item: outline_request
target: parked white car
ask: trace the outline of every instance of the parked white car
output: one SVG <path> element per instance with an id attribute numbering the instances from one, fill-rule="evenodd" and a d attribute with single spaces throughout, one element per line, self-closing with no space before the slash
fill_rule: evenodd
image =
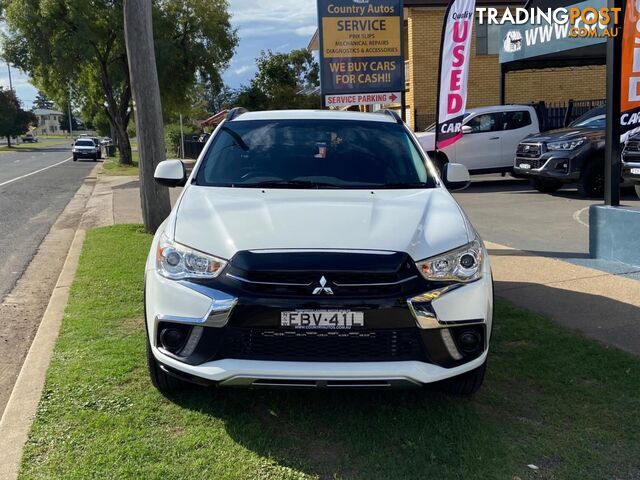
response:
<path id="1" fill-rule="evenodd" d="M 440 381 L 452 393 L 473 394 L 483 382 L 491 333 L 493 304 L 492 279 L 487 252 L 475 229 L 447 189 L 467 188 L 470 179 L 465 166 L 449 163 L 441 181 L 411 132 L 395 113 L 372 114 L 328 111 L 286 111 L 250 113 L 235 108 L 212 135 L 188 180 L 181 160 L 160 162 L 154 175 L 159 184 L 185 187 L 171 214 L 156 232 L 146 265 L 145 302 L 149 369 L 152 383 L 163 392 L 182 387 L 184 381 L 225 386 L 318 387 L 368 387 L 415 386 Z"/>
<path id="2" fill-rule="evenodd" d="M 427 131 L 416 134 L 422 147 L 436 162 L 439 168 L 449 162 L 464 164 L 472 174 L 508 172 L 512 170 L 517 147 L 521 140 L 530 135 L 540 132 L 540 123 L 536 111 L 532 106 L 522 105 L 501 105 L 472 109 L 467 112 L 463 121 L 463 137 L 454 144 L 447 147 L 436 153 L 435 144 L 435 126 L 431 126 Z"/>

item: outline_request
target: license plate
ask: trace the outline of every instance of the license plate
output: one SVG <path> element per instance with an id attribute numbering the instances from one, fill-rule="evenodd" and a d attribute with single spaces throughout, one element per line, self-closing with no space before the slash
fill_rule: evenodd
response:
<path id="1" fill-rule="evenodd" d="M 336 310 L 299 310 L 291 311 L 281 312 L 281 326 L 299 329 L 347 329 L 364 327 L 364 313 L 345 310 L 336 311 Z"/>
<path id="2" fill-rule="evenodd" d="M 519 168 L 522 169 L 527 170 L 531 169 L 531 164 L 525 163 L 521 163 L 520 165 L 519 163 Z"/>
<path id="3" fill-rule="evenodd" d="M 629 170 L 632 175 L 640 175 L 640 168 L 633 168 Z"/>

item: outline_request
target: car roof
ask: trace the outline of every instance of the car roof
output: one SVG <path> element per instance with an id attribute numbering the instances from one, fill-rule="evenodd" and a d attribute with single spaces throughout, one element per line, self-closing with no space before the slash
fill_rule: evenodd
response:
<path id="1" fill-rule="evenodd" d="M 348 111 L 324 110 L 279 110 L 273 111 L 248 112 L 238 116 L 231 121 L 239 121 L 262 120 L 332 120 L 355 121 L 365 121 L 385 123 L 396 123 L 395 118 L 391 115 L 379 113 L 367 113 Z"/>
<path id="2" fill-rule="evenodd" d="M 491 106 L 472 108 L 467 109 L 466 114 L 470 114 L 489 113 L 498 112 L 511 111 L 530 110 L 534 108 L 532 105 L 522 105 L 515 104 L 511 105 L 501 105 Z"/>

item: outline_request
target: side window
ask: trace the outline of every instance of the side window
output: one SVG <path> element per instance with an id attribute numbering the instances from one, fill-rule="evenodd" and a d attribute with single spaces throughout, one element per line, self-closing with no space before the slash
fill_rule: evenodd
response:
<path id="1" fill-rule="evenodd" d="M 526 111 L 512 111 L 510 112 L 505 112 L 503 121 L 504 125 L 504 130 L 513 130 L 523 128 L 527 126 L 531 125 L 532 121 L 531 119 L 530 112 Z"/>
<path id="2" fill-rule="evenodd" d="M 471 133 L 483 133 L 501 131 L 502 129 L 502 121 L 503 113 L 492 113 L 488 114 L 482 114 L 475 117 L 466 123 L 466 126 L 471 127 Z"/>

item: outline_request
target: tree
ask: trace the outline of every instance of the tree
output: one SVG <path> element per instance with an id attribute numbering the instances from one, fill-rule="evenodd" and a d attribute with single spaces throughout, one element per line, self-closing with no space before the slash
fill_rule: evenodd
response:
<path id="1" fill-rule="evenodd" d="M 69 125 L 69 106 L 64 104 L 62 110 L 61 110 L 64 114 L 60 119 L 59 125 L 61 130 L 68 132 L 70 132 Z M 71 116 L 72 130 L 75 131 L 79 130 L 79 123 L 76 117 L 71 110 Z"/>
<path id="2" fill-rule="evenodd" d="M 11 137 L 21 135 L 27 132 L 30 125 L 34 125 L 37 121 L 35 115 L 31 112 L 23 110 L 20 103 L 13 90 L 7 90 L 0 88 L 0 137 L 7 136 L 7 145 L 11 148 Z"/>
<path id="3" fill-rule="evenodd" d="M 242 88 L 235 94 L 232 103 L 251 109 L 267 109 L 314 108 L 320 106 L 320 99 L 318 94 L 314 92 L 319 86 L 319 67 L 309 50 L 301 49 L 285 53 L 262 52 L 256 62 L 258 70 L 250 85 Z"/>
<path id="4" fill-rule="evenodd" d="M 132 164 L 131 149 L 127 131 L 131 116 L 131 86 L 124 37 L 123 0 L 71 0 L 59 1 L 5 0 L 7 30 L 5 37 L 6 55 L 13 64 L 30 74 L 32 81 L 59 104 L 69 101 L 70 82 L 74 92 L 73 103 L 82 110 L 89 104 L 95 109 L 102 109 L 109 121 L 119 150 L 121 163 Z M 197 81 L 206 83 L 211 89 L 219 89 L 222 83 L 220 73 L 228 64 L 237 43 L 237 33 L 231 28 L 227 0 L 165 0 L 153 2 L 154 33 L 160 89 L 165 107 L 176 110 L 188 103 L 188 92 Z"/>
<path id="5" fill-rule="evenodd" d="M 139 143 L 141 188 L 140 193 L 144 225 L 147 231 L 154 233 L 171 211 L 168 189 L 157 184 L 154 180 L 154 172 L 158 163 L 165 159 L 165 143 L 164 145 L 162 111 L 154 48 L 151 4 L 149 0 L 124 0 L 124 20 L 126 44 L 131 80 L 136 106 L 136 125 Z"/>
<path id="6" fill-rule="evenodd" d="M 54 102 L 49 99 L 42 91 L 38 91 L 37 95 L 33 103 L 33 108 L 53 110 L 55 107 Z"/>

